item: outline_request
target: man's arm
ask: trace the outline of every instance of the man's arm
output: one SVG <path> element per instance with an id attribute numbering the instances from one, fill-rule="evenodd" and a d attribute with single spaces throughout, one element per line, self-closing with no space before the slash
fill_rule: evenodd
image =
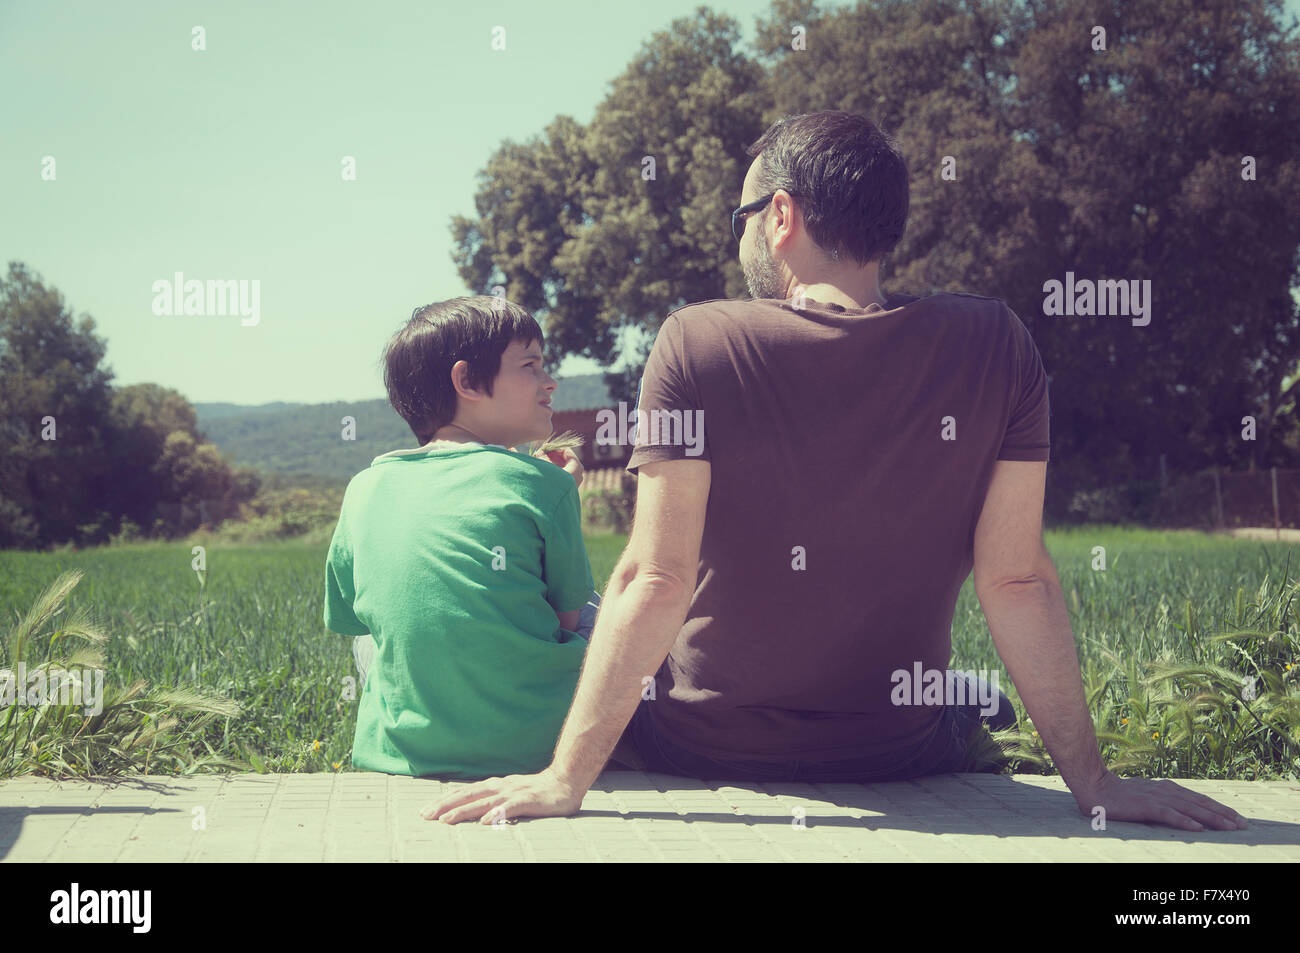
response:
<path id="1" fill-rule="evenodd" d="M 1046 461 L 998 461 L 977 525 L 974 542 L 974 585 L 996 648 L 1049 752 L 1070 789 L 1077 792 L 1095 785 L 1106 770 L 1100 758 L 1091 717 L 1087 709 L 1073 635 L 1055 567 L 1042 542 L 1042 504 L 1045 485 Z"/>
<path id="2" fill-rule="evenodd" d="M 1048 750 L 1083 814 L 1090 814 L 1095 807 L 1103 807 L 1111 820 L 1147 821 L 1190 830 L 1243 828 L 1246 822 L 1234 810 L 1168 780 L 1120 779 L 1108 770 L 1100 756 L 1092 719 L 1087 707 L 1074 639 L 1057 572 L 1041 538 L 1046 461 L 998 461 L 976 528 L 974 547 L 974 585 L 996 648 Z"/>
<path id="3" fill-rule="evenodd" d="M 605 591 L 572 706 L 561 733 L 550 770 L 576 790 L 588 791 L 608 760 L 641 699 L 643 677 L 655 675 L 682 627 L 694 592 L 711 475 L 709 461 L 684 459 L 649 463 L 639 466 L 635 515 L 631 536 Z"/>
<path id="4" fill-rule="evenodd" d="M 1101 760 L 1091 715 L 1087 707 L 1075 643 L 1059 581 L 1049 556 L 1044 552 L 1045 563 L 1036 577 L 994 588 L 978 596 L 995 646 L 1028 712 L 1069 789 L 1082 799 L 1100 782 L 1107 769 Z"/>

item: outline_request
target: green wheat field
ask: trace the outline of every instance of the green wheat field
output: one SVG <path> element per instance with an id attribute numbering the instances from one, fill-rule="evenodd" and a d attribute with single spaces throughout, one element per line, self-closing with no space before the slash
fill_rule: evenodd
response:
<path id="1" fill-rule="evenodd" d="M 321 624 L 327 531 L 294 541 L 236 545 L 206 541 L 206 572 L 191 569 L 191 547 L 203 539 L 38 553 L 0 551 L 0 669 L 103 667 L 103 712 L 89 716 L 75 706 L 9 704 L 0 710 L 0 775 L 95 776 L 144 772 L 162 774 L 237 770 L 265 772 L 349 770 L 357 702 L 344 698 L 344 676 L 355 676 L 349 639 L 329 633 Z M 1048 530 L 1045 539 L 1060 574 L 1103 757 L 1115 773 L 1156 777 L 1255 780 L 1297 779 L 1300 761 L 1300 556 L 1287 544 L 1106 526 Z M 983 753 L 1005 772 L 1055 773 L 994 650 L 984 618 L 968 578 L 954 615 L 952 668 L 998 670 L 1001 686 L 1015 704 L 1019 726 L 987 738 Z M 627 538 L 608 534 L 586 537 L 597 586 L 602 591 Z M 1095 546 L 1105 547 L 1106 569 L 1093 569 Z"/>

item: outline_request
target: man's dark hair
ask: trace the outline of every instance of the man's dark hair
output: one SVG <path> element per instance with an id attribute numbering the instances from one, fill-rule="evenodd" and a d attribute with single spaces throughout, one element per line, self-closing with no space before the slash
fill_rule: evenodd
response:
<path id="1" fill-rule="evenodd" d="M 384 381 L 391 406 L 408 424 L 422 445 L 433 439 L 437 430 L 453 421 L 459 399 L 450 377 L 453 366 L 462 359 L 468 363 L 467 386 L 486 390 L 489 397 L 500 368 L 502 355 L 511 342 L 518 339 L 525 345 L 544 341 L 543 329 L 527 310 L 506 300 L 488 296 L 458 297 L 415 309 L 406 325 L 393 336 L 383 354 Z"/>
<path id="2" fill-rule="evenodd" d="M 907 167 L 895 140 L 864 115 L 830 110 L 785 117 L 774 122 L 746 151 L 751 157 L 762 156 L 755 176 L 756 198 L 782 188 L 791 194 L 801 211 L 811 239 L 829 255 L 837 251 L 863 265 L 880 260 L 898 244 L 905 230 L 910 198 Z M 760 221 L 765 221 L 771 204 L 765 207 Z"/>

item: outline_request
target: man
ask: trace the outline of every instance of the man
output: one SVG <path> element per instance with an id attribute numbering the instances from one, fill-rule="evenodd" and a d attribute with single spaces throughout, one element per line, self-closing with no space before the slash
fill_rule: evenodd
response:
<path id="1" fill-rule="evenodd" d="M 996 649 L 1083 815 L 1104 806 L 1108 820 L 1150 821 L 1189 830 L 1245 827 L 1237 812 L 1171 782 L 1117 778 L 1100 760 L 1057 573 L 1041 539 L 1050 407 L 1042 362 L 1024 325 L 1001 301 L 969 295 L 883 296 L 878 283 L 879 263 L 902 237 L 908 209 L 907 171 L 892 141 L 861 115 L 824 111 L 777 121 L 755 144 L 733 223 L 751 301 L 713 301 L 687 306 L 667 316 L 647 363 L 637 410 L 658 425 L 639 432 L 628 469 L 639 471 L 635 521 L 626 550 L 611 575 L 574 699 L 551 764 L 545 771 L 469 784 L 430 807 L 423 816 L 450 822 L 574 814 L 607 761 L 697 777 L 737 780 L 891 780 L 962 769 L 982 713 L 995 728 L 1014 722 L 1014 713 L 981 710 L 948 686 L 988 687 L 947 677 L 952 615 L 959 588 L 970 573 Z M 668 424 L 704 418 L 703 453 Z M 949 691 L 923 694 L 915 681 L 936 675 Z"/>

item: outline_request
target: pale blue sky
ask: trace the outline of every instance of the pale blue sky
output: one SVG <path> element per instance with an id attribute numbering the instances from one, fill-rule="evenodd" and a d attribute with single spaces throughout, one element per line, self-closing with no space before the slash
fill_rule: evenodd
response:
<path id="1" fill-rule="evenodd" d="M 377 361 L 386 340 L 418 304 L 469 293 L 451 262 L 450 218 L 473 215 L 474 177 L 504 138 L 526 141 L 561 113 L 584 123 L 646 39 L 696 8 L 699 0 L 599 3 L 582 0 L 480 0 L 465 2 L 60 2 L 0 0 L 0 258 L 0 265 L 19 259 L 61 291 L 73 312 L 93 315 L 118 386 L 149 381 L 176 388 L 194 402 L 333 401 L 384 396 Z M 156 316 L 153 283 L 181 271 L 187 278 L 259 280 L 260 320 L 254 327 L 230 316 Z M 720 0 L 709 5 L 738 19 L 747 40 L 769 0 Z M 340 159 L 356 156 L 357 181 L 342 181 Z M 506 26 L 506 51 L 491 50 L 491 29 Z M 191 28 L 206 29 L 206 51 L 191 50 Z M 44 156 L 56 160 L 56 180 L 41 180 Z M 560 370 L 572 374 L 595 368 L 571 363 Z"/>
<path id="2" fill-rule="evenodd" d="M 450 259 L 452 215 L 474 216 L 475 176 L 504 138 L 527 141 L 561 113 L 585 123 L 645 40 L 697 7 L 697 0 L 594 4 L 580 0 L 441 2 L 39 2 L 0 0 L 0 265 L 19 259 L 61 291 L 74 313 L 94 316 L 118 387 L 147 380 L 178 389 L 194 402 L 331 401 L 385 396 L 377 362 L 386 340 L 419 304 L 483 290 L 466 288 Z M 155 316 L 153 283 L 178 271 L 188 278 L 260 280 L 260 321 L 249 327 L 233 316 Z M 737 17 L 748 40 L 768 0 L 722 0 L 711 7 Z M 357 157 L 357 181 L 342 181 L 340 161 L 345 154 Z M 491 50 L 492 26 L 506 26 L 506 51 Z M 206 27 L 206 51 L 191 50 L 192 26 Z M 42 156 L 55 158 L 56 180 L 41 180 Z"/>

